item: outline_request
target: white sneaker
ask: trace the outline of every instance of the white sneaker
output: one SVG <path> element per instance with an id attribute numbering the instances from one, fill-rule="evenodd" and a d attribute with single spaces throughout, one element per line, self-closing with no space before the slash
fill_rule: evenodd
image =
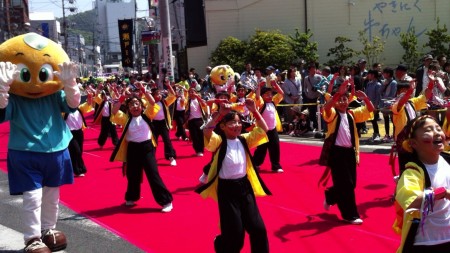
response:
<path id="1" fill-rule="evenodd" d="M 208 177 L 204 172 L 199 178 L 200 183 L 205 184 L 208 182 Z"/>
<path id="2" fill-rule="evenodd" d="M 125 205 L 128 206 L 135 206 L 136 205 L 134 201 L 126 201 Z"/>
<path id="3" fill-rule="evenodd" d="M 170 203 L 163 206 L 161 211 L 165 213 L 171 212 L 173 208 L 172 202 L 170 202 Z"/>
<path id="4" fill-rule="evenodd" d="M 170 160 L 170 166 L 176 166 L 177 164 L 176 160 L 172 157 L 168 159 Z"/>
<path id="5" fill-rule="evenodd" d="M 203 157 L 204 156 L 202 152 L 198 152 L 196 155 L 199 157 Z"/>
<path id="6" fill-rule="evenodd" d="M 361 225 L 363 222 L 363 220 L 359 218 L 352 220 L 344 220 L 347 222 L 354 225 Z"/>
<path id="7" fill-rule="evenodd" d="M 324 199 L 323 206 L 326 211 L 330 211 L 329 210 L 331 206 L 332 205 L 329 205 L 326 200 L 327 199 Z"/>
<path id="8" fill-rule="evenodd" d="M 279 173 L 283 173 L 284 171 L 284 170 L 280 168 L 281 169 L 277 169 L 276 172 Z"/>

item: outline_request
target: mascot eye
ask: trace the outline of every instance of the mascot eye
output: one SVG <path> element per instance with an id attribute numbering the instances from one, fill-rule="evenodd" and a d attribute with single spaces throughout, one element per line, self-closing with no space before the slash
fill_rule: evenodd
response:
<path id="1" fill-rule="evenodd" d="M 49 80 L 53 80 L 53 69 L 51 65 L 47 64 L 44 64 L 39 71 L 39 79 L 41 82 L 45 82 Z"/>
<path id="2" fill-rule="evenodd" d="M 30 71 L 26 65 L 22 64 L 17 64 L 17 69 L 19 72 L 18 78 L 17 76 L 18 81 L 27 83 L 30 82 L 31 78 L 31 74 Z"/>

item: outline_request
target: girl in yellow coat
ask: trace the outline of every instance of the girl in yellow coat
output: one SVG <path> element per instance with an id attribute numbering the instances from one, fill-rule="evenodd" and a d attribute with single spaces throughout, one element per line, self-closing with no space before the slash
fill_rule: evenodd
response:
<path id="1" fill-rule="evenodd" d="M 144 103 L 141 98 L 134 95 L 126 101 L 127 114 L 119 111 L 120 103 L 115 104 L 112 111 L 113 115 L 111 119 L 114 123 L 124 126 L 122 135 L 111 156 L 110 161 L 119 161 L 126 162 L 126 169 L 125 174 L 128 180 L 127 189 L 125 196 L 126 206 L 134 206 L 136 201 L 140 199 L 142 175 L 144 171 L 156 202 L 162 207 L 162 212 L 170 212 L 173 208 L 172 203 L 173 197 L 163 182 L 158 170 L 155 155 L 155 151 L 156 145 L 153 136 L 150 119 L 160 110 L 160 108 L 150 93 L 146 91 L 144 87 L 138 86 L 141 90 L 148 102 L 144 108 Z"/>
<path id="2" fill-rule="evenodd" d="M 252 252 L 264 253 L 269 251 L 267 233 L 265 226 L 256 204 L 255 197 L 271 194 L 254 168 L 249 148 L 253 148 L 267 141 L 267 125 L 256 108 L 254 101 L 247 99 L 245 104 L 255 117 L 257 126 L 250 133 L 242 134 L 242 122 L 238 113 L 231 110 L 231 103 L 221 103 L 219 113 L 214 115 L 212 119 L 203 129 L 206 142 L 206 148 L 214 153 L 214 158 L 208 176 L 208 183 L 195 190 L 204 197 L 210 197 L 218 200 L 220 220 L 221 235 L 217 236 L 214 243 L 216 252 L 224 252 L 231 253 L 240 252 L 244 243 L 245 231 L 249 233 Z M 218 123 L 222 133 L 219 135 L 212 131 Z"/>
<path id="3" fill-rule="evenodd" d="M 403 143 L 405 150 L 411 153 L 411 158 L 406 165 L 406 168 L 401 175 L 397 185 L 395 198 L 396 202 L 397 218 L 394 225 L 394 230 L 399 233 L 402 232 L 402 242 L 397 252 L 428 252 L 439 253 L 450 252 L 450 175 L 450 166 L 441 153 L 447 145 L 446 141 L 447 123 L 444 124 L 445 133 L 433 117 L 426 115 L 415 118 L 407 126 L 407 138 Z M 418 219 L 418 223 L 410 221 L 415 218 Z"/>

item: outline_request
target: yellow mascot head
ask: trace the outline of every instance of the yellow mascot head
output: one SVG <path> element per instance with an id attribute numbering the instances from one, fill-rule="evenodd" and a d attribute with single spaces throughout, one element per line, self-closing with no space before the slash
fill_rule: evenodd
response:
<path id="1" fill-rule="evenodd" d="M 10 89 L 10 93 L 29 98 L 40 98 L 54 93 L 64 87 L 61 81 L 54 75 L 54 71 L 58 70 L 58 64 L 71 61 L 61 46 L 49 39 L 35 33 L 28 33 L 11 38 L 0 45 L 0 62 L 10 62 L 17 65 L 17 69 L 19 73 L 18 77 L 12 83 Z"/>
<path id="2" fill-rule="evenodd" d="M 225 85 L 229 79 L 234 77 L 234 72 L 232 68 L 228 65 L 221 65 L 214 67 L 211 71 L 210 76 L 212 85 L 213 84 L 216 85 Z"/>

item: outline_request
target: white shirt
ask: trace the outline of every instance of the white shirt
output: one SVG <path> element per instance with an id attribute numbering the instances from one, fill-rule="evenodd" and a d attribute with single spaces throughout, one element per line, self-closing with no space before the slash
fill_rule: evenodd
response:
<path id="1" fill-rule="evenodd" d="M 153 119 L 154 120 L 163 120 L 165 119 L 164 114 L 164 108 L 161 101 L 157 102 L 154 104 L 158 104 L 158 105 L 161 109 L 157 112 Z"/>
<path id="2" fill-rule="evenodd" d="M 445 243 L 450 241 L 450 201 L 446 199 L 441 199 L 434 202 L 433 212 L 430 212 L 424 221 L 423 230 L 419 226 L 415 240 L 415 245 L 432 245 Z M 441 187 L 445 187 L 448 189 L 450 186 L 450 166 L 443 157 L 439 157 L 438 163 L 434 164 L 424 164 L 430 177 L 431 185 L 434 189 Z"/>
<path id="3" fill-rule="evenodd" d="M 274 104 L 272 103 L 266 103 L 265 108 L 262 114 L 262 116 L 266 122 L 267 125 L 269 130 L 272 130 L 276 128 L 276 108 Z"/>
<path id="4" fill-rule="evenodd" d="M 424 71 L 422 79 L 422 91 L 426 89 L 427 87 L 428 82 L 429 84 L 428 71 L 428 67 L 424 66 L 423 69 Z"/>
<path id="5" fill-rule="evenodd" d="M 236 179 L 244 177 L 246 174 L 246 154 L 244 148 L 242 144 L 238 138 L 234 139 L 226 139 L 227 145 L 227 149 L 226 154 L 222 163 L 221 169 L 219 173 L 219 178 L 226 179 Z"/>
<path id="6" fill-rule="evenodd" d="M 110 102 L 105 102 L 101 113 L 103 117 L 109 117 L 110 115 L 109 106 L 110 108 L 109 103 Z"/>
<path id="7" fill-rule="evenodd" d="M 70 113 L 69 113 L 67 117 L 66 122 L 70 130 L 78 130 L 82 128 L 83 122 L 82 116 L 78 110 L 74 111 L 76 112 Z"/>
<path id="8" fill-rule="evenodd" d="M 346 113 L 341 113 L 339 112 L 341 120 L 340 123 L 337 135 L 335 144 L 336 146 L 345 147 L 352 147 L 351 136 L 350 128 L 348 120 L 347 115 Z"/>
<path id="9" fill-rule="evenodd" d="M 179 111 L 183 111 L 186 109 L 182 106 L 181 105 L 181 101 L 182 97 L 177 97 L 176 104 L 176 110 Z"/>
<path id="10" fill-rule="evenodd" d="M 412 120 L 417 117 L 416 112 L 410 103 L 406 103 L 405 106 L 405 110 L 408 115 L 408 117 L 411 121 Z"/>
<path id="11" fill-rule="evenodd" d="M 127 130 L 126 135 L 126 140 L 129 142 L 136 142 L 138 143 L 146 141 L 151 139 L 152 135 L 151 130 L 149 126 L 146 121 L 141 117 L 143 116 L 137 116 L 139 117 L 134 117 L 132 118 Z"/>
<path id="12" fill-rule="evenodd" d="M 198 101 L 197 99 L 192 99 L 190 105 L 190 111 L 189 120 L 196 118 L 202 118 L 202 111 L 201 106 Z"/>

